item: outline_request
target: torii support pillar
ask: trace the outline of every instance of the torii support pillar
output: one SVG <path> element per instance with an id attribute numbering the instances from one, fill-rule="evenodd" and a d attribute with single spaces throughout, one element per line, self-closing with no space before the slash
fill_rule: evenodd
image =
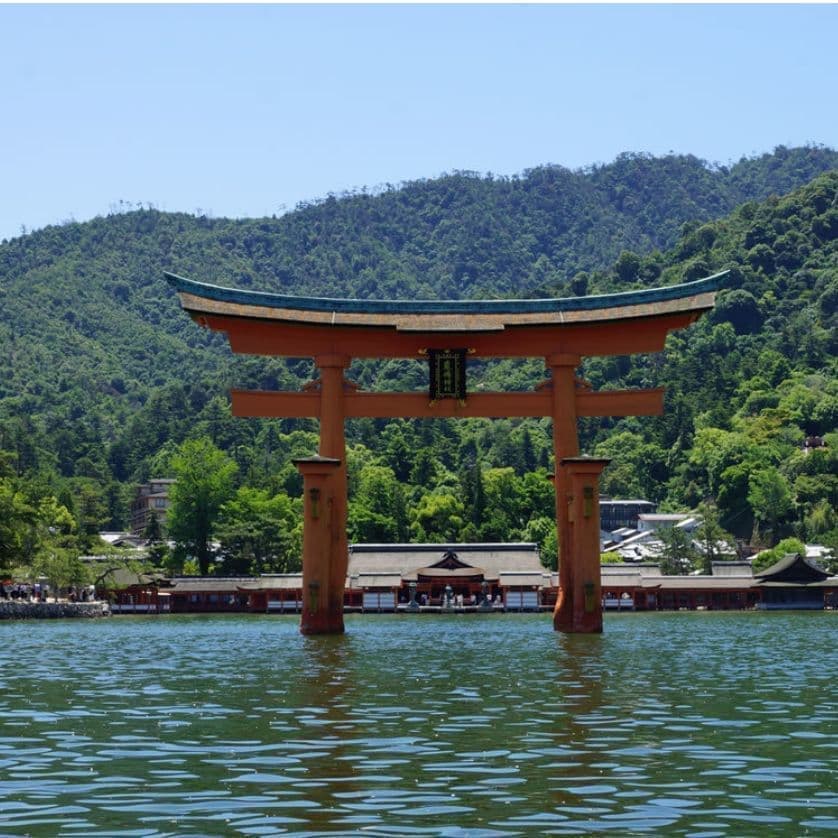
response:
<path id="1" fill-rule="evenodd" d="M 303 477 L 304 518 L 303 531 L 303 573 L 302 610 L 300 630 L 304 634 L 335 634 L 344 632 L 343 603 L 345 576 L 337 584 L 336 575 L 345 563 L 346 557 L 340 555 L 345 539 L 336 538 L 335 516 L 344 501 L 339 496 L 342 490 L 339 478 L 341 461 L 335 458 L 316 456 L 292 460 Z"/>
<path id="2" fill-rule="evenodd" d="M 583 457 L 570 457 L 561 459 L 557 476 L 557 486 L 561 483 L 566 489 L 566 532 L 561 541 L 560 567 L 562 584 L 554 613 L 554 628 L 559 631 L 574 633 L 601 633 L 603 628 L 601 592 L 599 487 L 599 476 L 611 460 Z"/>

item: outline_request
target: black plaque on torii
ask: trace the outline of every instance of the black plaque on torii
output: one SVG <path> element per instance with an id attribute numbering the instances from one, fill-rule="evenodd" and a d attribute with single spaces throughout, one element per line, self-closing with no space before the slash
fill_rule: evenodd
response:
<path id="1" fill-rule="evenodd" d="M 450 349 L 442 350 L 428 349 L 429 369 L 429 394 L 431 402 L 446 398 L 454 398 L 460 401 L 466 401 L 466 349 Z"/>

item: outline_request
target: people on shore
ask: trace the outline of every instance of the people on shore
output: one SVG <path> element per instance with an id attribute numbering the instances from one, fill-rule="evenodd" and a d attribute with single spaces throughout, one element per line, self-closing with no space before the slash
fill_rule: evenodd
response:
<path id="1" fill-rule="evenodd" d="M 14 582 L 8 579 L 0 582 L 0 600 L 9 601 L 36 603 L 45 603 L 49 601 L 51 590 L 48 583 L 34 583 Z M 93 585 L 81 587 L 71 586 L 68 590 L 66 599 L 70 602 L 92 602 L 96 600 L 95 589 Z M 59 601 L 59 596 L 57 591 L 53 597 L 53 601 Z"/>

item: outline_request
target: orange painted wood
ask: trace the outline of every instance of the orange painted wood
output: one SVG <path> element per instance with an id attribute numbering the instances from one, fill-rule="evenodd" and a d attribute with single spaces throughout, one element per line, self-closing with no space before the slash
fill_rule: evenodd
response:
<path id="1" fill-rule="evenodd" d="M 555 354 L 548 357 L 547 361 L 550 366 L 552 386 L 550 390 L 554 457 L 557 464 L 567 457 L 576 457 L 579 453 L 577 424 L 577 394 L 575 368 L 579 361 L 576 357 L 565 354 Z M 565 469 L 557 468 L 555 482 L 556 520 L 559 555 L 559 586 L 553 620 L 555 630 L 566 630 L 571 621 L 569 617 L 573 606 L 573 591 L 574 569 L 571 535 L 568 516 L 569 480 Z"/>
<path id="2" fill-rule="evenodd" d="M 576 392 L 577 415 L 590 417 L 595 416 L 623 416 L 662 415 L 664 398 L 665 388 L 651 388 L 642 390 L 629 390 L 586 392 Z"/>
<path id="3" fill-rule="evenodd" d="M 331 625 L 343 625 L 343 597 L 348 561 L 348 542 L 347 529 L 348 507 L 348 489 L 345 444 L 345 403 L 344 370 L 351 360 L 343 354 L 320 354 L 314 359 L 320 373 L 320 428 L 319 451 L 321 456 L 338 459 L 340 463 L 331 479 L 334 491 L 331 502 L 331 520 L 329 528 L 329 576 L 328 595 L 325 604 Z"/>
<path id="4" fill-rule="evenodd" d="M 435 349 L 468 348 L 477 357 L 544 357 L 557 353 L 566 353 L 584 356 L 602 356 L 662 351 L 667 332 L 686 326 L 696 320 L 701 312 L 685 312 L 630 319 L 561 326 L 516 327 L 494 332 L 411 333 L 388 328 L 350 327 L 334 327 L 326 325 L 305 325 L 238 318 L 225 315 L 200 315 L 196 321 L 213 330 L 227 333 L 232 350 L 237 353 L 294 357 L 311 357 L 331 353 L 363 358 L 421 357 L 420 350 Z"/>
<path id="5" fill-rule="evenodd" d="M 334 513 L 335 504 L 346 489 L 337 482 L 337 475 L 343 464 L 335 459 L 306 458 L 294 461 L 304 480 L 303 503 L 303 596 L 300 629 L 303 634 L 339 633 L 344 632 L 343 611 L 343 578 L 337 586 L 334 581 L 334 562 L 342 565 L 346 559 L 335 555 L 334 539 L 336 524 Z M 340 608 L 334 607 L 335 600 L 340 600 Z"/>

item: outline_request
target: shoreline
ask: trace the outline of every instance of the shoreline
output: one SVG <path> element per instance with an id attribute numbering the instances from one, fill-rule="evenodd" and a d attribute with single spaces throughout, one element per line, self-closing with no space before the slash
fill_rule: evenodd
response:
<path id="1" fill-rule="evenodd" d="M 76 618 L 94 618 L 109 617 L 111 613 L 108 603 L 104 601 L 82 602 L 56 601 L 50 602 L 31 602 L 10 600 L 0 602 L 0 620 L 51 619 Z"/>

